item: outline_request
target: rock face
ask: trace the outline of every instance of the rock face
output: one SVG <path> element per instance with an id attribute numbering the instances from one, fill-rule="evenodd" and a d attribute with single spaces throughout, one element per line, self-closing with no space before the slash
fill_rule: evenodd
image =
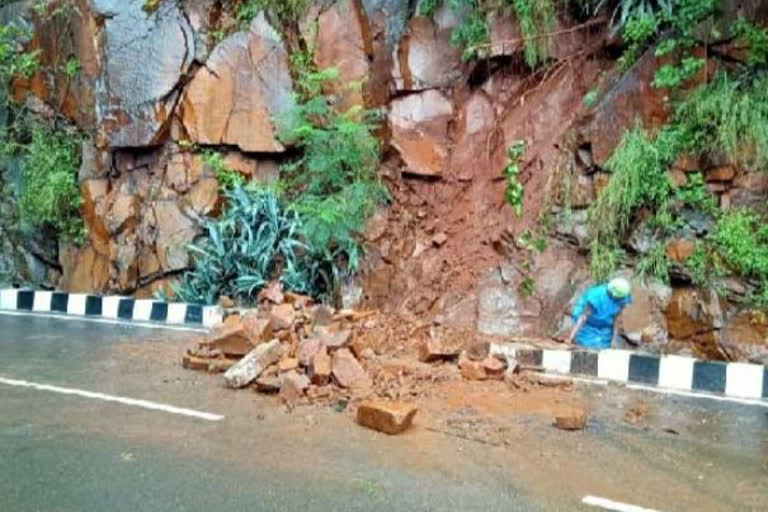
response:
<path id="1" fill-rule="evenodd" d="M 461 61 L 461 49 L 452 43 L 451 36 L 455 24 L 451 23 L 444 25 L 425 17 L 418 16 L 411 19 L 395 53 L 393 74 L 396 89 L 408 91 L 447 87 L 454 83 L 462 74 Z"/>
<path id="2" fill-rule="evenodd" d="M 282 152 L 284 148 L 277 138 L 275 120 L 283 116 L 293 107 L 292 84 L 288 64 L 288 55 L 277 32 L 268 24 L 263 14 L 254 19 L 248 32 L 239 32 L 227 38 L 213 51 L 205 66 L 198 71 L 186 90 L 181 108 L 183 125 L 192 141 L 203 144 L 223 144 L 237 146 L 246 152 Z"/>
<path id="3" fill-rule="evenodd" d="M 421 93 L 409 95 L 392 102 L 389 120 L 392 136 L 392 144 L 400 153 L 410 173 L 423 176 L 440 177 L 445 170 L 449 155 L 449 146 L 448 127 L 453 115 L 453 103 L 445 96 L 434 89 Z"/>
<path id="4" fill-rule="evenodd" d="M 328 85 L 329 91 L 340 96 L 339 108 L 343 111 L 355 106 L 365 104 L 363 84 L 370 72 L 370 62 L 373 52 L 373 43 L 367 15 L 361 0 L 342 0 L 333 4 L 318 15 L 315 48 L 315 63 L 319 69 L 335 68 L 338 72 L 338 79 Z M 352 83 L 359 83 L 362 85 L 350 87 Z"/>
<path id="5" fill-rule="evenodd" d="M 98 109 L 100 132 L 106 145 L 113 147 L 137 147 L 159 144 L 179 95 L 178 84 L 195 57 L 194 35 L 187 19 L 175 2 L 162 2 L 156 11 L 149 15 L 142 8 L 142 0 L 93 0 L 94 15 L 104 20 L 105 59 L 103 73 L 98 82 Z"/>
<path id="6" fill-rule="evenodd" d="M 721 338 L 721 346 L 731 360 L 746 361 L 758 364 L 768 365 L 768 321 L 764 313 L 753 311 L 742 311 L 731 317 L 724 326 Z"/>
<path id="7" fill-rule="evenodd" d="M 719 330 L 724 324 L 724 316 L 720 300 L 716 293 L 692 288 L 675 288 L 665 312 L 670 337 L 679 340 L 686 340 L 690 342 L 696 356 L 711 359 L 721 359 L 726 358 L 720 347 L 720 334 Z"/>

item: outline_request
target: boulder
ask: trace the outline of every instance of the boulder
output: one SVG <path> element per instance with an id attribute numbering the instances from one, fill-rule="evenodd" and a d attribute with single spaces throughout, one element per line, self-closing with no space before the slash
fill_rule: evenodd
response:
<path id="1" fill-rule="evenodd" d="M 270 312 L 270 318 L 272 329 L 276 331 L 281 330 L 289 329 L 293 326 L 296 316 L 294 308 L 292 304 L 281 304 L 273 307 Z"/>
<path id="2" fill-rule="evenodd" d="M 241 388 L 246 386 L 260 376 L 264 369 L 278 361 L 282 355 L 282 349 L 279 340 L 274 340 L 260 345 L 255 348 L 224 374 L 224 380 L 226 385 L 231 388 Z"/>
<path id="3" fill-rule="evenodd" d="M 262 13 L 253 20 L 248 31 L 238 32 L 228 37 L 214 49 L 204 67 L 200 68 L 186 89 L 181 107 L 183 125 L 192 141 L 200 144 L 237 146 L 245 152 L 283 152 L 284 146 L 278 139 L 274 120 L 283 116 L 293 108 L 292 86 L 287 53 L 279 35 L 269 24 Z"/>
<path id="4" fill-rule="evenodd" d="M 665 310 L 669 335 L 672 339 L 689 341 L 696 356 L 707 359 L 720 359 L 724 357 L 719 346 L 720 337 L 718 330 L 724 326 L 724 316 L 719 297 L 714 291 L 694 289 L 696 288 L 674 288 L 669 304 Z"/>
<path id="5" fill-rule="evenodd" d="M 539 324 L 542 313 L 542 305 L 535 297 L 521 292 L 520 284 L 524 278 L 517 269 L 510 267 L 493 269 L 478 285 L 478 332 L 489 335 L 502 335 L 507 336 L 513 334 L 522 336 L 540 333 Z"/>
<path id="6" fill-rule="evenodd" d="M 500 359 L 492 355 L 490 355 L 481 362 L 483 368 L 488 378 L 501 380 L 504 376 L 505 371 L 507 367 L 506 363 Z"/>
<path id="7" fill-rule="evenodd" d="M 390 435 L 395 435 L 400 434 L 407 430 L 411 425 L 418 410 L 415 406 L 408 404 L 397 402 L 371 401 L 365 401 L 358 406 L 356 418 L 359 425 Z"/>
<path id="8" fill-rule="evenodd" d="M 392 101 L 389 117 L 389 122 L 392 135 L 392 145 L 397 149 L 407 166 L 407 173 L 432 177 L 441 177 L 448 162 L 450 141 L 449 134 L 449 125 L 453 116 L 453 102 L 440 92 L 435 90 L 429 90 L 421 93 L 409 95 Z"/>
<path id="9" fill-rule="evenodd" d="M 343 348 L 334 352 L 332 360 L 332 374 L 337 383 L 344 388 L 362 388 L 371 386 L 371 381 L 363 368 L 354 356 L 349 349 Z"/>
<path id="10" fill-rule="evenodd" d="M 462 75 L 462 68 L 461 49 L 451 42 L 453 26 L 441 26 L 431 19 L 421 16 L 416 16 L 409 21 L 405 33 L 401 39 L 393 60 L 393 74 L 396 91 L 414 91 L 437 88 L 447 88 L 454 84 Z"/>
<path id="11" fill-rule="evenodd" d="M 665 285 L 658 283 L 650 283 L 646 284 L 637 284 L 632 293 L 632 303 L 625 307 L 618 320 L 619 332 L 632 343 L 642 345 L 646 348 L 658 349 L 665 345 L 668 339 L 666 319 L 664 313 L 668 306 L 672 295 L 672 289 Z"/>

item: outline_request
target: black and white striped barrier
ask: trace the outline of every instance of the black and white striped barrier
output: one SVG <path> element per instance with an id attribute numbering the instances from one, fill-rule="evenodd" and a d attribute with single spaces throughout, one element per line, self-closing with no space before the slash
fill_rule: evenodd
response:
<path id="1" fill-rule="evenodd" d="M 117 296 L 102 296 L 87 294 L 17 289 L 2 289 L 0 293 L 0 310 L 69 315 L 90 318 L 99 318 L 137 322 L 151 322 L 177 326 L 200 327 L 212 327 L 222 322 L 223 312 L 219 306 L 205 306 L 181 303 L 171 303 L 150 299 L 139 299 Z"/>
<path id="2" fill-rule="evenodd" d="M 756 364 L 703 361 L 678 355 L 654 355 L 614 349 L 598 351 L 578 350 L 555 350 L 531 348 L 519 348 L 510 344 L 493 344 L 492 353 L 514 358 L 521 364 L 542 367 L 547 373 L 588 377 L 634 385 L 661 388 L 675 391 L 713 393 L 744 399 L 768 399 L 768 367 Z"/>

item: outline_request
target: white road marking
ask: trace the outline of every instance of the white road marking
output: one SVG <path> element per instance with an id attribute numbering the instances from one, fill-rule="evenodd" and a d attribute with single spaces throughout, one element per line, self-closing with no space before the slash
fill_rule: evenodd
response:
<path id="1" fill-rule="evenodd" d="M 0 315 L 13 316 L 30 316 L 42 318 L 51 318 L 68 321 L 90 322 L 113 325 L 121 325 L 131 327 L 138 327 L 154 329 L 195 332 L 209 332 L 209 328 L 200 327 L 200 328 L 176 326 L 164 324 L 157 324 L 140 322 L 124 321 L 99 317 L 73 316 L 69 316 L 61 314 L 47 314 L 39 313 L 8 311 L 0 311 Z"/>
<path id="2" fill-rule="evenodd" d="M 603 498 L 587 495 L 582 499 L 582 503 L 590 506 L 602 508 L 608 510 L 619 512 L 659 512 L 659 511 L 638 506 L 615 501 Z"/>
<path id="3" fill-rule="evenodd" d="M 224 416 L 216 414 L 198 411 L 145 400 L 135 399 L 105 394 L 72 388 L 68 388 L 12 379 L 8 379 L 0 377 L 0 384 L 16 387 L 28 388 L 37 390 L 100 400 L 109 402 L 138 407 L 201 419 L 209 421 L 219 421 L 225 418 Z"/>

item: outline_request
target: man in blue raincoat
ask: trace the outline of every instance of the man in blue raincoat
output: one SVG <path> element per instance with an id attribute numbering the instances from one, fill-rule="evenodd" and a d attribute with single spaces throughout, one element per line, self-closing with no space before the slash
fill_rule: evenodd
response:
<path id="1" fill-rule="evenodd" d="M 582 347 L 594 349 L 603 349 L 610 348 L 613 338 L 616 320 L 623 308 L 632 302 L 631 293 L 631 285 L 628 280 L 621 278 L 615 278 L 608 283 L 595 286 L 587 290 L 579 300 L 574 308 L 572 315 L 575 325 L 567 341 L 571 343 L 575 342 Z"/>

